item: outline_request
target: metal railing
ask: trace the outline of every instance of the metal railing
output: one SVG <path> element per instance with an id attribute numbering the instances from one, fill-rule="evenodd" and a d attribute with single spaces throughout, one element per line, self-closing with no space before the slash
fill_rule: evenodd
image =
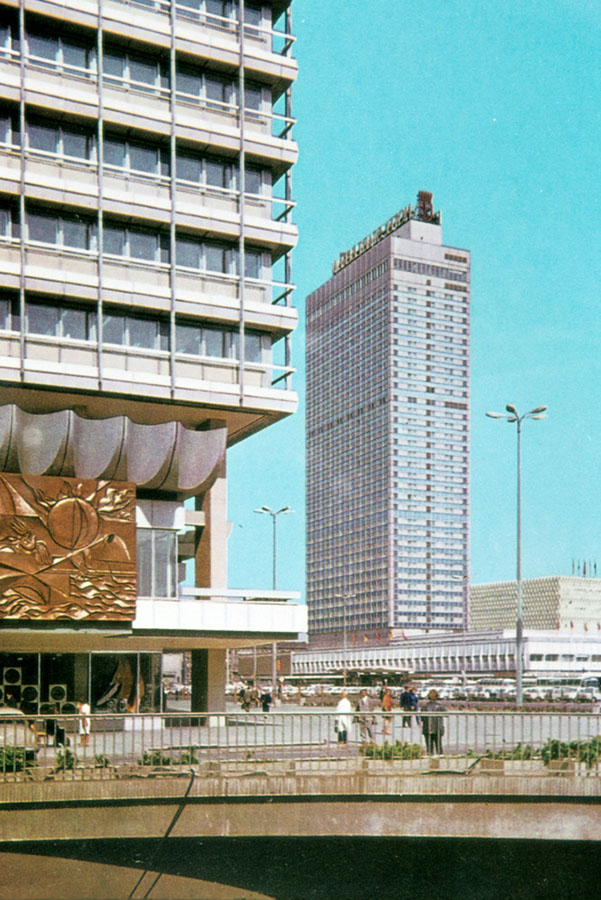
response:
<path id="1" fill-rule="evenodd" d="M 601 792 L 601 716 L 597 713 L 439 711 L 412 713 L 338 713 L 333 709 L 287 710 L 280 706 L 268 712 L 230 708 L 222 712 L 194 713 L 174 711 L 163 713 L 92 714 L 87 728 L 84 716 L 48 714 L 31 718 L 15 710 L 0 710 L 0 781 L 33 780 L 94 780 L 157 773 L 176 773 L 193 768 L 208 775 L 217 771 L 243 772 L 294 770 L 295 766 L 314 774 L 335 771 L 380 770 L 414 775 L 445 774 L 462 777 L 480 775 L 510 776 L 514 789 L 520 778 L 528 778 L 529 792 L 549 793 L 549 787 L 539 787 L 549 775 L 570 776 L 580 784 L 585 778 L 588 792 Z"/>

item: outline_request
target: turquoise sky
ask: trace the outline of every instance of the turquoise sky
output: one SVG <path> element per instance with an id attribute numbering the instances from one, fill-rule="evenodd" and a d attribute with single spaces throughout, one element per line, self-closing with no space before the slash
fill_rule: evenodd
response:
<path id="1" fill-rule="evenodd" d="M 240 444 L 229 453 L 230 585 L 268 588 L 271 583 L 271 518 L 252 513 L 255 506 L 293 506 L 296 514 L 280 517 L 278 527 L 278 587 L 304 591 L 304 302 L 306 295 L 330 276 L 333 259 L 414 199 L 419 189 L 432 190 L 436 208 L 443 211 L 443 242 L 472 251 L 471 414 L 471 571 L 475 583 L 515 577 L 515 426 L 485 418 L 485 412 L 514 403 L 521 412 L 546 403 L 549 419 L 525 423 L 523 435 L 523 576 L 572 573 L 572 558 L 601 563 L 601 494 L 599 396 L 601 392 L 600 226 L 601 160 L 601 20 L 598 0 L 372 0 L 294 0 L 293 10 L 300 74 L 294 94 L 295 136 L 301 150 L 293 181 L 300 238 L 294 257 L 295 302 L 302 320 L 293 344 L 299 414 Z"/>

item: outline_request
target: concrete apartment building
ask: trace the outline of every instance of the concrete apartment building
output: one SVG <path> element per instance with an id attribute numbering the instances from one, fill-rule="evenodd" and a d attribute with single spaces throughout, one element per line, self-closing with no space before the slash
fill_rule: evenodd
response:
<path id="1" fill-rule="evenodd" d="M 601 641 L 601 581 L 594 577 L 562 576 L 549 576 L 523 580 L 523 626 L 528 629 L 568 632 L 580 635 L 586 634 Z M 470 586 L 470 631 L 481 631 L 514 627 L 517 619 L 517 585 L 515 581 L 509 581 L 474 585 Z"/>
<path id="2" fill-rule="evenodd" d="M 408 206 L 337 260 L 331 278 L 307 298 L 307 484 L 309 633 L 313 645 L 324 646 L 375 639 L 387 642 L 404 633 L 465 628 L 466 620 L 468 553 L 469 326 L 470 252 L 443 244 L 440 214 L 433 211 L 431 194 L 420 192 L 416 208 Z"/>
<path id="3" fill-rule="evenodd" d="M 297 637 L 306 627 L 305 609 L 286 593 L 227 590 L 226 448 L 296 410 L 297 400 L 291 381 L 289 338 L 298 318 L 291 304 L 290 251 L 296 240 L 289 173 L 298 152 L 292 136 L 290 89 L 296 76 L 289 0 L 5 0 L 0 3 L 0 623 L 0 691 L 5 701 L 31 714 L 51 700 L 70 713 L 77 698 L 88 698 L 93 709 L 161 710 L 161 652 L 192 650 L 192 709 L 223 708 L 226 648 Z"/>

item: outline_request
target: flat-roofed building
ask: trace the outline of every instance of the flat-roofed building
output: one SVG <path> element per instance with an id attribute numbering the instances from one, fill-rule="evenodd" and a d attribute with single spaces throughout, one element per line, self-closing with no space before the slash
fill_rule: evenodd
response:
<path id="1" fill-rule="evenodd" d="M 340 644 L 355 634 L 387 640 L 394 634 L 465 628 L 466 619 L 468 541 L 470 252 L 443 244 L 440 214 L 433 211 L 431 193 L 420 192 L 416 208 L 408 206 L 338 259 L 331 278 L 307 298 L 307 595 L 311 643 L 330 643 L 333 635 Z"/>
<path id="2" fill-rule="evenodd" d="M 554 630 L 567 631 L 577 634 L 587 633 L 601 639 L 601 579 L 593 577 L 563 576 L 547 576 L 530 579 L 524 579 L 522 583 L 523 622 L 526 629 Z M 517 620 L 517 583 L 512 581 L 470 585 L 470 629 L 477 631 L 514 627 Z"/>
<path id="3" fill-rule="evenodd" d="M 226 448 L 296 410 L 288 343 L 298 317 L 291 304 L 290 252 L 296 241 L 290 173 L 296 158 L 290 91 L 296 75 L 289 0 L 60 0 L 0 2 L 0 500 L 0 688 L 8 701 L 34 713 L 44 701 L 73 705 L 83 695 L 95 709 L 122 708 L 157 711 L 161 708 L 161 651 L 192 650 L 192 709 L 223 708 L 226 648 L 295 637 L 306 629 L 304 608 L 289 594 L 227 589 Z M 192 569 L 184 586 L 184 562 Z"/>

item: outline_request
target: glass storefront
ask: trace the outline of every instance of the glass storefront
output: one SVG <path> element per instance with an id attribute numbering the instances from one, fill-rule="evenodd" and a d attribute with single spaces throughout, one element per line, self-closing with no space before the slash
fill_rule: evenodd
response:
<path id="1" fill-rule="evenodd" d="M 27 716 L 49 712 L 51 704 L 61 714 L 77 713 L 77 702 L 81 700 L 90 703 L 92 712 L 109 713 L 162 712 L 164 708 L 161 688 L 162 676 L 162 653 L 111 653 L 93 652 L 77 654 L 54 654 L 0 653 L 0 703 L 5 706 L 21 709 Z"/>

